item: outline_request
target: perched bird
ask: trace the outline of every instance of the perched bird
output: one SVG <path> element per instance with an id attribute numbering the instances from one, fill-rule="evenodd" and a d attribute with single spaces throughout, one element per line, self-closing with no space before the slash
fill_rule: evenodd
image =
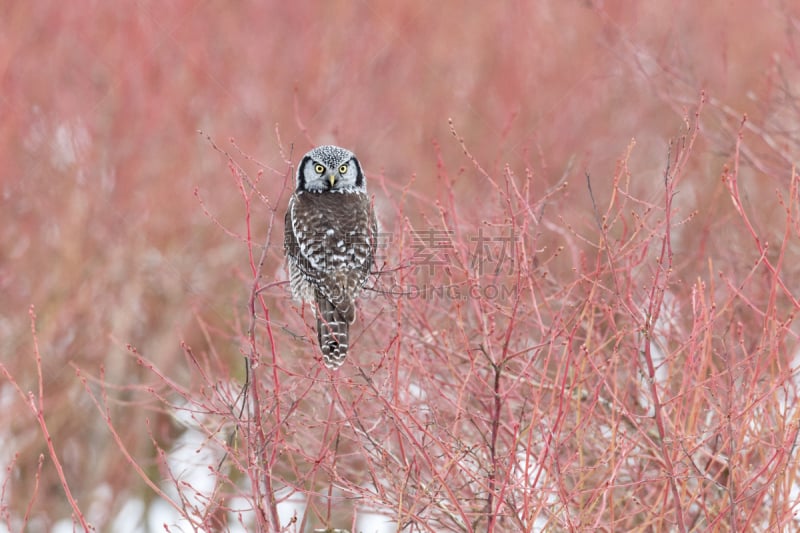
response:
<path id="1" fill-rule="evenodd" d="M 304 156 L 297 169 L 296 190 L 290 198 L 285 218 L 284 250 L 286 254 L 291 290 L 297 300 L 311 303 L 316 318 L 318 339 L 325 365 L 333 370 L 342 365 L 349 348 L 349 326 L 355 319 L 355 301 L 369 275 L 373 263 L 377 236 L 377 222 L 373 207 L 367 194 L 365 177 L 359 162 L 353 153 L 337 146 L 325 145 L 313 149 Z"/>

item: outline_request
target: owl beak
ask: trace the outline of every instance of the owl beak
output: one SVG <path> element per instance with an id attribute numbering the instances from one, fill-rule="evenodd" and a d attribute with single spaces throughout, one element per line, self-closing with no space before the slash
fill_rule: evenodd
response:
<path id="1" fill-rule="evenodd" d="M 336 175 L 334 174 L 330 174 L 328 180 L 329 178 L 329 180 L 331 187 L 333 187 L 336 181 Z"/>

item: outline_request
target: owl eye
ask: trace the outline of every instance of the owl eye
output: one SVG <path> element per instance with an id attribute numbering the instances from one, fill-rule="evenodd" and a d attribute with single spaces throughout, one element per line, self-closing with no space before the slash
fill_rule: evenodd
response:
<path id="1" fill-rule="evenodd" d="M 344 174 L 346 173 L 348 169 L 348 165 L 346 164 L 343 165 L 339 167 L 339 172 L 340 174 Z"/>
<path id="2" fill-rule="evenodd" d="M 315 172 L 320 175 L 324 173 L 325 169 L 323 165 L 319 164 L 316 164 L 314 167 Z"/>

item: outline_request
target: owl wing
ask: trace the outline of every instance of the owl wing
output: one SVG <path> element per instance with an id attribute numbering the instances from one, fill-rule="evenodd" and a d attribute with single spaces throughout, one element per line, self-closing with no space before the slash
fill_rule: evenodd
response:
<path id="1" fill-rule="evenodd" d="M 298 207 L 297 196 L 293 195 L 290 199 L 285 216 L 284 245 L 284 251 L 286 256 L 291 290 L 294 298 L 300 301 L 314 301 L 314 294 L 315 290 L 313 280 L 317 278 L 318 273 L 303 250 L 306 246 L 305 244 L 301 247 L 298 239 L 306 240 L 308 238 L 306 234 L 307 229 L 305 224 L 298 224 L 296 218 L 298 214 L 302 215 L 302 206 L 300 214 L 296 212 Z"/>

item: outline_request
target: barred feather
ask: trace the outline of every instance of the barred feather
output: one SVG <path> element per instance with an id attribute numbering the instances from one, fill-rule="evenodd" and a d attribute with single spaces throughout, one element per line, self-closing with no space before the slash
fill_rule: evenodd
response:
<path id="1" fill-rule="evenodd" d="M 345 318 L 330 301 L 321 296 L 317 301 L 317 326 L 318 340 L 321 350 L 324 364 L 329 368 L 335 370 L 343 364 L 349 347 L 349 324 Z"/>

